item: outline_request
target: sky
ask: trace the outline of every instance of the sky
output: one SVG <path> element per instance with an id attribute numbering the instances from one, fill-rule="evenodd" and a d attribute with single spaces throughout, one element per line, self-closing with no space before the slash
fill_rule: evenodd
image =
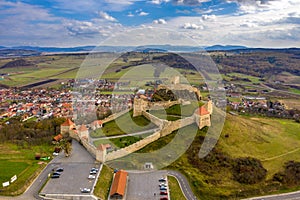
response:
<path id="1" fill-rule="evenodd" d="M 160 44 L 209 46 L 218 44 L 223 45 L 241 45 L 251 47 L 266 47 L 271 48 L 294 47 L 300 47 L 300 0 L 74 0 L 70 1 L 64 0 L 0 0 L 0 46 L 42 46 L 65 47 L 91 45 L 110 44 L 117 40 L 113 45 Z"/>

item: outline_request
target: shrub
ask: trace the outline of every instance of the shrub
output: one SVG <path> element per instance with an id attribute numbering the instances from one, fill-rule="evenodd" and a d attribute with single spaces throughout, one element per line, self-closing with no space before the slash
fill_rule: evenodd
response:
<path id="1" fill-rule="evenodd" d="M 238 181 L 240 183 L 250 184 L 254 184 L 259 182 L 265 179 L 267 172 L 267 170 L 262 166 L 261 161 L 255 158 L 247 157 L 245 158 L 239 158 L 235 159 L 232 170 L 234 180 Z"/>

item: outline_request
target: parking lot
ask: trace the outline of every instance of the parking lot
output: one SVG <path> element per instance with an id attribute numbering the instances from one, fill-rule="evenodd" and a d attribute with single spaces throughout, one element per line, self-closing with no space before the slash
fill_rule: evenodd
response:
<path id="1" fill-rule="evenodd" d="M 40 194 L 48 196 L 60 195 L 61 194 L 68 196 L 71 195 L 89 195 L 92 193 L 82 193 L 80 188 L 88 188 L 92 190 L 96 179 L 90 180 L 88 178 L 91 168 L 93 167 L 100 168 L 99 164 L 95 164 L 95 160 L 78 142 L 73 140 L 72 144 L 73 148 L 72 153 L 70 157 L 65 157 L 63 153 L 59 154 L 54 163 L 50 164 L 51 166 L 48 173 L 51 173 L 51 170 L 56 167 L 61 167 L 65 170 L 61 174 L 59 178 L 50 178 L 50 179 L 42 190 Z M 98 172 L 96 176 L 100 173 Z"/>
<path id="2" fill-rule="evenodd" d="M 160 198 L 164 197 L 168 197 L 170 200 L 169 195 L 161 195 L 160 194 L 160 190 L 159 183 L 160 185 L 159 179 L 163 178 L 161 177 L 166 177 L 166 172 L 164 171 L 141 172 L 135 172 L 129 171 L 129 179 L 127 188 L 127 192 L 126 199 L 131 200 L 160 200 Z M 168 193 L 169 192 L 169 188 L 168 187 L 167 192 Z"/>

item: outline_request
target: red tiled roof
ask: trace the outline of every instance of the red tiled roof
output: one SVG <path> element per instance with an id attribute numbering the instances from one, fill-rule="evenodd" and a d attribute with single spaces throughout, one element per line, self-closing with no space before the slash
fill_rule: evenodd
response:
<path id="1" fill-rule="evenodd" d="M 195 111 L 196 113 L 197 114 L 201 116 L 203 116 L 209 114 L 210 114 L 204 106 L 202 106 Z"/>
<path id="2" fill-rule="evenodd" d="M 110 193 L 110 196 L 117 195 L 125 196 L 125 192 L 127 181 L 127 177 L 128 173 L 127 172 L 123 170 L 118 170 L 120 171 L 116 172 L 112 185 Z"/>
<path id="3" fill-rule="evenodd" d="M 69 126 L 74 125 L 74 121 L 73 123 L 69 118 L 60 126 Z"/>
<path id="4" fill-rule="evenodd" d="M 87 127 L 83 124 L 82 124 L 79 129 L 79 131 L 83 132 L 84 131 L 88 131 Z"/>
<path id="5" fill-rule="evenodd" d="M 55 141 L 59 141 L 64 137 L 60 134 L 57 134 L 59 135 L 57 135 L 53 138 Z"/>
<path id="6" fill-rule="evenodd" d="M 101 144 L 100 144 L 97 149 L 101 151 L 104 151 L 106 149 L 105 145 Z"/>

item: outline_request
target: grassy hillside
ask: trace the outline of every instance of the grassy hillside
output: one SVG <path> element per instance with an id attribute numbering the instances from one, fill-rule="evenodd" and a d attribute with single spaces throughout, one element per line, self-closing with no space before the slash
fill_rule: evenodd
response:
<path id="1" fill-rule="evenodd" d="M 225 124 L 222 135 L 218 144 L 223 151 L 234 157 L 242 157 L 251 156 L 260 159 L 263 163 L 264 167 L 268 170 L 269 179 L 272 175 L 280 170 L 284 162 L 291 160 L 295 160 L 300 161 L 300 123 L 296 123 L 291 120 L 261 118 L 255 118 L 236 116 L 228 115 Z M 229 137 L 225 137 L 226 133 Z"/>
<path id="2" fill-rule="evenodd" d="M 293 187 L 289 188 L 281 186 L 278 182 L 272 182 L 272 176 L 283 169 L 284 163 L 290 160 L 300 161 L 299 149 L 300 139 L 300 124 L 293 121 L 279 119 L 257 118 L 252 118 L 241 116 L 234 116 L 228 115 L 224 127 L 223 131 L 216 147 L 208 156 L 203 159 L 198 158 L 198 152 L 206 133 L 206 129 L 198 130 L 198 134 L 191 146 L 185 153 L 168 167 L 169 168 L 180 171 L 188 177 L 191 186 L 196 196 L 200 199 L 238 199 L 282 191 L 288 191 L 293 190 Z M 267 171 L 266 179 L 253 184 L 245 184 L 237 182 L 233 176 L 233 168 L 239 158 L 252 157 L 260 160 L 263 166 Z M 174 137 L 177 131 L 172 134 L 162 138 L 155 142 L 148 145 L 138 152 L 150 152 L 159 149 L 169 143 Z M 187 134 L 198 127 L 191 125 L 182 129 Z"/>

